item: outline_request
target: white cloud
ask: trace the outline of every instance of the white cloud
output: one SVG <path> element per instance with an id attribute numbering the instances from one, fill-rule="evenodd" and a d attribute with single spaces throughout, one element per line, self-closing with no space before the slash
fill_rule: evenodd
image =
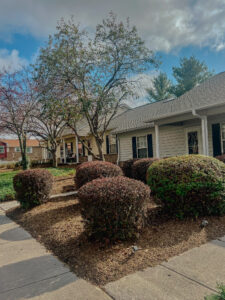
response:
<path id="1" fill-rule="evenodd" d="M 15 49 L 10 52 L 6 49 L 0 49 L 0 71 L 6 70 L 12 72 L 18 70 L 23 66 L 27 64 L 27 60 L 22 58 L 19 56 L 19 52 L 16 50 Z"/>
<path id="2" fill-rule="evenodd" d="M 127 105 L 131 106 L 129 107 L 134 107 L 142 105 L 148 103 L 148 101 L 146 97 L 147 95 L 146 88 L 150 88 L 153 86 L 152 83 L 153 79 L 158 75 L 158 71 L 153 71 L 151 72 L 137 75 L 130 79 L 137 82 L 134 91 L 136 95 L 136 98 L 129 98 L 129 99 L 125 101 Z"/>
<path id="3" fill-rule="evenodd" d="M 217 51 L 224 50 L 225 39 L 224 35 L 225 29 L 225 0 L 219 0 L 139 0 L 63 0 L 1 0 L 0 21 L 0 37 L 10 41 L 10 34 L 16 32 L 25 33 L 29 33 L 36 37 L 47 37 L 49 33 L 54 32 L 57 21 L 62 17 L 67 18 L 73 14 L 76 21 L 92 29 L 111 10 L 118 14 L 120 17 L 124 18 L 129 16 L 132 24 L 136 24 L 141 34 L 147 41 L 150 47 L 156 50 L 170 51 L 175 48 L 183 47 L 189 45 L 200 46 L 198 47 L 208 46 Z"/>

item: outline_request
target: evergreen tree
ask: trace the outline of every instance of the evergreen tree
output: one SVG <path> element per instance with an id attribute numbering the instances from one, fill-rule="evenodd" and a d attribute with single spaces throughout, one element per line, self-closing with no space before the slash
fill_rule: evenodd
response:
<path id="1" fill-rule="evenodd" d="M 213 73 L 209 71 L 209 70 L 205 62 L 201 62 L 193 56 L 189 57 L 191 58 L 184 57 L 180 59 L 180 66 L 178 67 L 173 67 L 173 75 L 177 82 L 177 84 L 173 86 L 172 85 L 171 91 L 174 95 L 178 97 L 195 87 L 195 86 L 199 84 L 213 75 Z"/>
<path id="2" fill-rule="evenodd" d="M 154 78 L 153 83 L 153 88 L 149 88 L 147 89 L 146 90 L 148 94 L 147 99 L 148 97 L 149 102 L 155 102 L 167 99 L 171 97 L 170 91 L 171 87 L 171 83 L 166 74 L 161 72 L 160 73 L 157 77 Z"/>

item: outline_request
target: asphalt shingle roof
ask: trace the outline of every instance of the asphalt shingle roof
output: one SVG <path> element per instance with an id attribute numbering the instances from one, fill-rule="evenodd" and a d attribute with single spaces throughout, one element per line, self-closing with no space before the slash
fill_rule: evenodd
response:
<path id="1" fill-rule="evenodd" d="M 137 129 L 145 128 L 151 126 L 146 122 L 149 122 L 172 116 L 176 114 L 180 114 L 192 111 L 194 109 L 203 109 L 209 106 L 225 104 L 225 71 L 216 75 L 205 81 L 188 92 L 178 98 L 148 104 L 131 109 L 114 118 L 110 124 L 109 128 L 112 129 L 116 133 L 129 131 Z"/>

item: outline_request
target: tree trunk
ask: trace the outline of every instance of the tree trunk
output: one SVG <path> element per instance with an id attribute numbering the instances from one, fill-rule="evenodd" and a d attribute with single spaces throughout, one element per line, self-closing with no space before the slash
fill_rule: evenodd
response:
<path id="1" fill-rule="evenodd" d="M 99 156 L 99 160 L 104 161 L 105 160 L 104 157 L 103 150 L 102 149 L 103 141 L 99 139 L 95 138 L 97 147 L 98 148 Z"/>
<path id="2" fill-rule="evenodd" d="M 57 157 L 56 154 L 56 150 L 54 151 L 52 151 L 53 167 L 56 168 L 58 167 Z"/>
<path id="3" fill-rule="evenodd" d="M 27 170 L 29 168 L 29 164 L 26 153 L 22 152 L 21 151 L 22 161 L 21 162 L 23 170 Z"/>

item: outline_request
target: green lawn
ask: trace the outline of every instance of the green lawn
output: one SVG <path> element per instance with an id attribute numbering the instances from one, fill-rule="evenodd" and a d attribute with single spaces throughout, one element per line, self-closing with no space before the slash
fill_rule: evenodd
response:
<path id="1" fill-rule="evenodd" d="M 13 177 L 20 171 L 10 171 L 6 172 L 1 172 L 0 175 L 0 202 L 8 199 L 12 199 L 14 198 L 13 179 Z M 71 168 L 47 168 L 53 176 L 67 176 L 75 174 L 75 170 Z"/>

